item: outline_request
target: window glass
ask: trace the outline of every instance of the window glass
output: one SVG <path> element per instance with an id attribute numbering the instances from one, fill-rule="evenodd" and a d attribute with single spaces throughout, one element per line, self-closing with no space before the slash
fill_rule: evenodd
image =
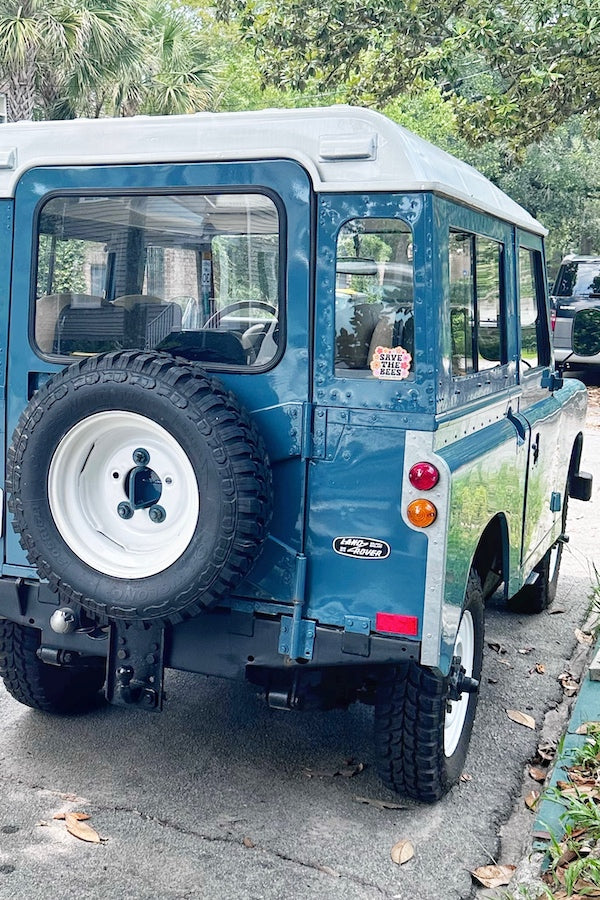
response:
<path id="1" fill-rule="evenodd" d="M 455 378 L 506 363 L 505 335 L 502 315 L 503 301 L 502 244 L 487 238 L 462 231 L 452 231 L 449 236 L 450 323 L 452 351 L 452 372 Z"/>
<path id="2" fill-rule="evenodd" d="M 600 274 L 598 262 L 569 261 L 562 264 L 553 290 L 553 294 L 560 297 L 591 296 L 600 296 Z"/>
<path id="3" fill-rule="evenodd" d="M 521 344 L 521 359 L 527 369 L 550 363 L 548 328 L 542 277 L 542 264 L 540 252 L 521 247 L 519 251 L 519 293 Z"/>
<path id="4" fill-rule="evenodd" d="M 70 196 L 51 199 L 42 209 L 39 220 L 35 320 L 35 341 L 42 352 L 63 356 L 92 354 L 121 348 L 160 349 L 209 364 L 259 367 L 273 360 L 279 343 L 280 242 L 278 212 L 272 200 L 260 194 L 218 194 Z"/>
<path id="5" fill-rule="evenodd" d="M 476 282 L 477 304 L 477 347 L 478 351 L 477 366 L 478 371 L 499 365 L 505 361 L 502 345 L 501 298 L 501 244 L 477 235 L 476 240 Z"/>
<path id="6" fill-rule="evenodd" d="M 378 218 L 353 219 L 340 230 L 337 246 L 335 316 L 335 374 L 347 377 L 375 377 L 388 380 L 400 380 L 413 377 L 414 337 L 413 302 L 413 253 L 412 234 L 408 225 L 396 219 Z"/>
<path id="7" fill-rule="evenodd" d="M 454 376 L 465 375 L 476 370 L 473 349 L 473 338 L 475 318 L 474 245 L 474 235 L 458 232 L 451 232 L 449 238 L 450 315 L 452 347 L 452 371 Z"/>

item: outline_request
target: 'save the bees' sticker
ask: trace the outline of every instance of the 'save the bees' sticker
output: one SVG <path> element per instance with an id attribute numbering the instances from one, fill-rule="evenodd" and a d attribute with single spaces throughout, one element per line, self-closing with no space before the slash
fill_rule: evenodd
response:
<path id="1" fill-rule="evenodd" d="M 340 536 L 333 539 L 333 548 L 335 552 L 341 555 L 362 559 L 385 559 L 390 556 L 391 549 L 389 544 L 384 541 L 367 537 Z"/>
<path id="2" fill-rule="evenodd" d="M 374 376 L 381 379 L 396 380 L 406 379 L 410 375 L 411 354 L 404 348 L 400 346 L 393 348 L 389 348 L 377 345 L 370 363 L 370 367 Z"/>

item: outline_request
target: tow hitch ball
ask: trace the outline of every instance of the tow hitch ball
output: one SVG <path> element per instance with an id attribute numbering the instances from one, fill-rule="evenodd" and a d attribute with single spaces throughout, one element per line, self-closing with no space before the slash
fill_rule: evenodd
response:
<path id="1" fill-rule="evenodd" d="M 448 701 L 456 701 L 460 700 L 463 693 L 471 694 L 476 692 L 479 688 L 479 682 L 478 680 L 466 675 L 466 671 L 461 664 L 461 657 L 453 657 L 449 677 L 449 684 Z"/>

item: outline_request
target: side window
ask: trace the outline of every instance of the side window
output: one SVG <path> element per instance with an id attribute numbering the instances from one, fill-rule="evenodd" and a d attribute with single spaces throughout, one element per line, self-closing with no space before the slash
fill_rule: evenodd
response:
<path id="1" fill-rule="evenodd" d="M 526 368 L 534 368 L 541 365 L 548 365 L 550 361 L 550 350 L 543 282 L 543 275 L 541 254 L 537 251 L 519 247 L 519 287 L 521 354 L 521 359 Z"/>
<path id="2" fill-rule="evenodd" d="M 36 345 L 43 353 L 60 356 L 80 356 L 127 348 L 164 350 L 202 363 L 241 367 L 266 365 L 275 359 L 281 340 L 279 315 L 280 293 L 280 230 L 278 208 L 269 197 L 256 193 L 175 194 L 71 196 L 53 197 L 42 208 L 38 218 L 38 244 L 34 330 Z"/>
<path id="3" fill-rule="evenodd" d="M 335 310 L 335 375 L 346 377 L 374 377 L 391 380 L 413 378 L 414 338 L 413 301 L 413 253 L 412 232 L 407 224 L 397 219 L 367 218 L 350 220 L 339 232 L 337 244 Z"/>
<path id="4" fill-rule="evenodd" d="M 480 235 L 452 230 L 449 237 L 450 320 L 452 348 L 452 373 L 456 378 L 506 363 L 506 344 L 503 320 L 504 292 L 503 245 Z"/>

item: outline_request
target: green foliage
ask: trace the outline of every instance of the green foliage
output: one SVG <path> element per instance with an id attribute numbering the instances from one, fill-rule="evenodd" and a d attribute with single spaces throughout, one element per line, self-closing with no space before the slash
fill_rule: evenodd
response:
<path id="1" fill-rule="evenodd" d="M 103 0 L 102 4 L 94 0 L 0 0 L 0 82 L 7 93 L 10 119 L 31 118 L 70 118 L 75 116 L 128 115 L 139 112 L 154 113 L 192 112 L 209 106 L 215 82 L 203 34 L 196 19 L 183 9 L 175 9 L 159 0 Z"/>
<path id="2" fill-rule="evenodd" d="M 496 179 L 500 187 L 542 221 L 549 230 L 547 253 L 552 271 L 556 271 L 562 257 L 569 252 L 594 253 L 600 249 L 600 142 L 591 136 L 584 120 L 574 118 L 537 144 L 533 144 L 526 152 L 520 164 L 506 160 L 502 171 Z"/>
<path id="3" fill-rule="evenodd" d="M 343 99 L 380 106 L 431 81 L 441 84 L 452 100 L 464 134 L 475 144 L 488 142 L 490 136 L 510 134 L 515 146 L 525 146 L 577 112 L 597 115 L 600 108 L 600 9 L 597 0 L 564 3 L 550 0 L 528 0 L 525 6 L 516 0 L 491 5 L 485 0 L 466 0 L 458 5 L 452 0 L 375 0 L 367 5 L 353 0 L 334 0 L 327 5 L 304 0 L 217 0 L 217 9 L 225 20 L 238 22 L 258 54 L 263 76 L 271 84 L 301 92 L 315 85 L 325 94 L 341 88 Z"/>
<path id="4" fill-rule="evenodd" d="M 40 238 L 38 262 L 37 287 L 37 297 L 41 296 L 47 293 L 59 293 L 67 291 L 86 292 L 87 288 L 83 269 L 85 261 L 86 242 L 73 240 L 67 241 L 57 241 L 53 248 L 50 236 L 42 234 Z"/>

